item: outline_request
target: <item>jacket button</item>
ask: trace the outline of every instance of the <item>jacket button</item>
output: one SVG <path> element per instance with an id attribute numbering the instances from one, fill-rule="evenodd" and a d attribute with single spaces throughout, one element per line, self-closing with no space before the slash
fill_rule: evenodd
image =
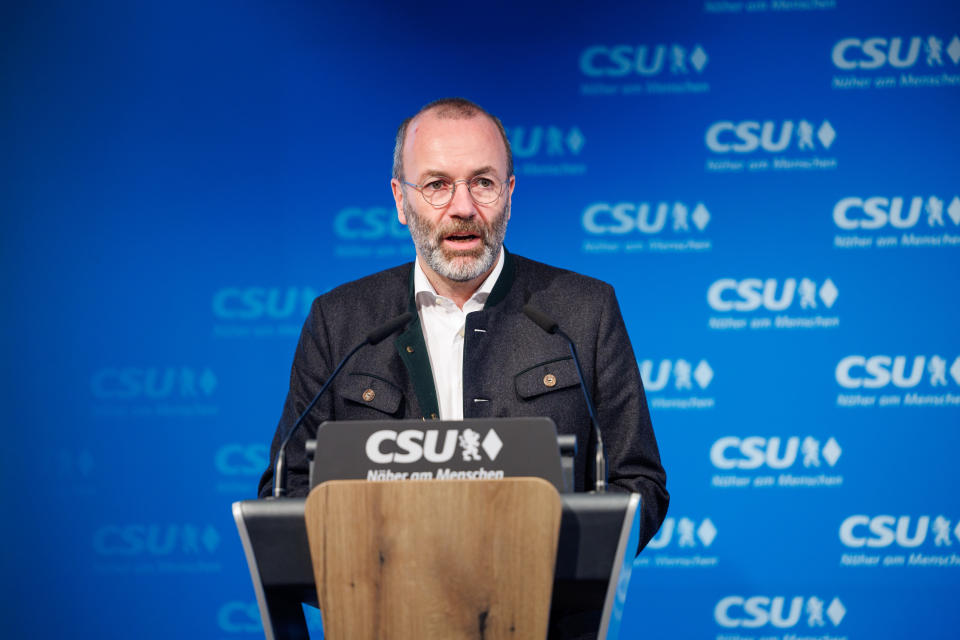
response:
<path id="1" fill-rule="evenodd" d="M 375 393 L 373 389 L 368 388 L 363 392 L 362 397 L 364 401 L 369 402 L 373 401 L 375 397 Z"/>
<path id="2" fill-rule="evenodd" d="M 408 353 L 412 353 L 414 352 L 414 348 L 415 347 L 407 345 L 409 346 L 406 346 L 406 350 Z"/>
<path id="3" fill-rule="evenodd" d="M 438 415 L 435 413 L 431 413 L 431 419 L 435 420 L 438 419 Z"/>
<path id="4" fill-rule="evenodd" d="M 544 385 L 548 387 L 554 387 L 557 383 L 556 377 L 552 374 L 548 374 L 544 376 L 543 381 Z"/>

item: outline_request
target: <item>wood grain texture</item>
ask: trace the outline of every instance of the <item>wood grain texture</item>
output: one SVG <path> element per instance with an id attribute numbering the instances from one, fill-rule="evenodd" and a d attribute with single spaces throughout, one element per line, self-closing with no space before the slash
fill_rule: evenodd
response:
<path id="1" fill-rule="evenodd" d="M 305 517 L 325 636 L 331 640 L 481 639 L 485 640 L 546 638 L 562 504 L 554 487 L 537 477 L 498 480 L 407 481 L 403 482 L 331 481 L 314 488 L 307 499 Z"/>

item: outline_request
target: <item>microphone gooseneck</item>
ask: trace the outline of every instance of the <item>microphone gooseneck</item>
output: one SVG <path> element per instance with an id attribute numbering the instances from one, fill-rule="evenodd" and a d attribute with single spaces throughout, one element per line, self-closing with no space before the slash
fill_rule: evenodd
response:
<path id="1" fill-rule="evenodd" d="M 604 493 L 606 489 L 606 461 L 602 437 L 593 402 L 586 385 L 578 355 L 573 340 L 564 332 L 560 329 L 557 322 L 529 304 L 527 304 L 522 308 L 525 315 L 547 333 L 559 335 L 566 340 L 569 346 L 594 432 L 596 443 L 594 464 L 595 474 L 595 485 L 594 489 L 596 493 Z"/>
<path id="2" fill-rule="evenodd" d="M 347 354 L 339 363 L 301 414 L 290 428 L 278 449 L 274 470 L 274 484 L 272 498 L 278 498 L 285 497 L 287 492 L 286 485 L 286 447 L 294 434 L 346 363 L 354 354 L 365 346 L 377 344 L 410 322 L 413 317 L 413 312 L 407 312 L 392 319 L 368 333 L 364 341 L 354 347 Z"/>

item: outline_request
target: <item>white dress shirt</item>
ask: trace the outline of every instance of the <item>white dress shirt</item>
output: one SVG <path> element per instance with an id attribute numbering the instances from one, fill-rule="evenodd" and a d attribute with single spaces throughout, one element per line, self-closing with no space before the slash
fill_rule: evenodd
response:
<path id="1" fill-rule="evenodd" d="M 414 285 L 416 302 L 431 365 L 441 420 L 463 420 L 463 359 L 464 333 L 467 314 L 482 309 L 503 268 L 505 252 L 501 249 L 497 263 L 493 270 L 476 291 L 464 304 L 461 310 L 452 299 L 438 295 L 421 267 L 419 259 L 415 261 Z"/>

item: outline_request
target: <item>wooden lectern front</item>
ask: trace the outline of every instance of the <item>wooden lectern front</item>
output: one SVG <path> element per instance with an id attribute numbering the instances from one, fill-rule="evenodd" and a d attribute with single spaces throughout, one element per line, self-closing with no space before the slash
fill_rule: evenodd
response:
<path id="1" fill-rule="evenodd" d="M 510 478 L 499 480 L 416 481 L 383 483 L 352 480 L 330 481 L 314 488 L 305 502 L 305 520 L 319 604 L 323 615 L 325 637 L 331 640 L 422 639 L 483 638 L 487 640 L 547 637 L 547 633 L 562 508 L 559 494 L 551 484 L 539 478 Z"/>
<path id="2" fill-rule="evenodd" d="M 640 495 L 619 493 L 592 494 L 558 493 L 573 487 L 572 464 L 561 463 L 560 450 L 572 457 L 576 448 L 558 440 L 555 426 L 548 418 L 501 418 L 429 423 L 412 420 L 327 422 L 318 428 L 311 482 L 314 487 L 309 497 L 234 502 L 234 516 L 245 551 L 267 640 L 306 640 L 308 636 L 301 603 L 320 604 L 325 636 L 333 640 L 395 639 L 540 638 L 576 636 L 579 628 L 608 640 L 618 639 L 626 592 L 640 536 Z M 413 456 L 410 443 L 401 451 L 404 438 L 416 443 L 432 441 L 430 456 Z M 442 441 L 460 445 L 463 455 L 454 455 L 455 447 L 433 446 Z M 373 481 L 384 476 L 432 480 Z"/>

